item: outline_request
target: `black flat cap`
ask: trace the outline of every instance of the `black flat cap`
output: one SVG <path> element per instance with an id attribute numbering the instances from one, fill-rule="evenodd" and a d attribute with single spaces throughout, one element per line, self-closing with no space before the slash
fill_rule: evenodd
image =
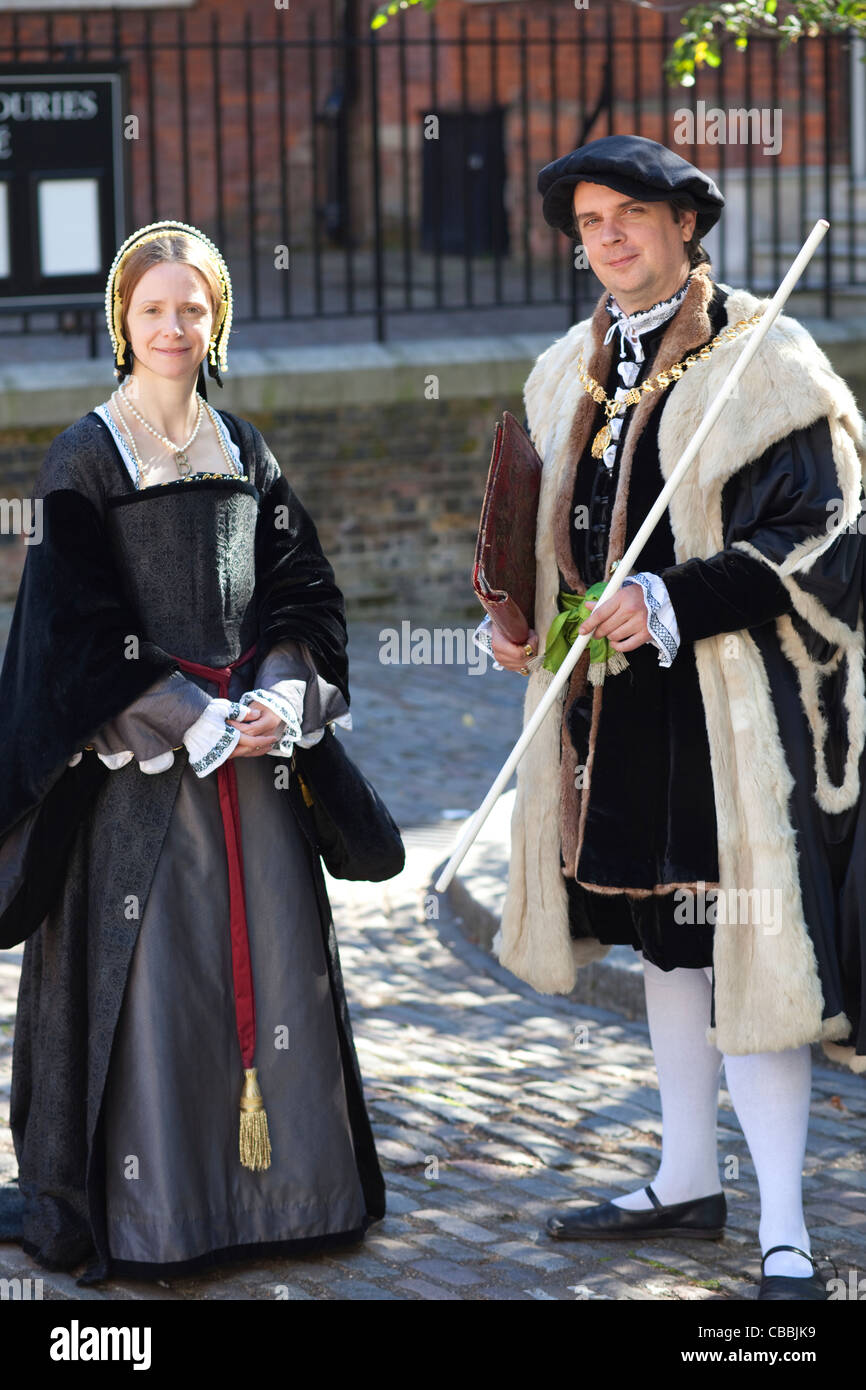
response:
<path id="1" fill-rule="evenodd" d="M 545 166 L 538 174 L 537 187 L 543 198 L 543 214 L 547 222 L 573 238 L 573 187 L 580 181 L 602 184 L 626 195 L 646 201 L 661 201 L 681 196 L 688 197 L 697 213 L 696 230 L 701 237 L 719 220 L 725 200 L 713 179 L 659 142 L 635 135 L 614 135 L 595 140 Z"/>

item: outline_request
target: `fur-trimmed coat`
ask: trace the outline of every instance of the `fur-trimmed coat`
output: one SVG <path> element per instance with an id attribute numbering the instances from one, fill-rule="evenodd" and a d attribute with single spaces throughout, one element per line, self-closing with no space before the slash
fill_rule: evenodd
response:
<path id="1" fill-rule="evenodd" d="M 717 827 L 720 894 L 755 888 L 782 892 L 781 931 L 718 920 L 714 930 L 715 1024 L 707 1038 L 731 1054 L 788 1048 L 820 1039 L 829 1054 L 864 1072 L 866 1058 L 839 1044 L 850 1036 L 850 1022 L 842 1012 L 826 1018 L 813 944 L 804 914 L 789 730 L 768 674 L 768 630 L 789 690 L 795 690 L 809 725 L 816 802 L 830 816 L 860 807 L 866 712 L 864 693 L 863 542 L 858 529 L 863 475 L 863 422 L 850 391 L 802 325 L 785 316 L 778 318 L 668 507 L 677 565 L 662 574 L 687 637 L 691 628 L 710 754 Z M 584 787 L 578 790 L 561 763 L 567 735 L 563 722 L 570 701 L 585 689 L 585 652 L 557 709 L 545 721 L 520 764 L 512 829 L 512 856 L 500 943 L 500 961 L 542 992 L 570 992 L 579 968 L 610 949 L 595 938 L 572 938 L 564 873 L 579 877 L 581 835 L 593 794 L 592 758 L 606 687 L 593 691 L 592 726 Z M 614 348 L 602 345 L 608 322 L 603 295 L 592 318 L 575 325 L 539 357 L 526 382 L 524 396 L 530 432 L 544 463 L 537 527 L 537 591 L 535 621 L 541 652 L 563 582 L 579 593 L 587 587 L 575 571 L 568 544 L 575 470 L 599 421 L 600 407 L 583 391 L 576 370 L 581 349 L 592 377 L 606 382 Z M 629 478 L 636 447 L 653 411 L 661 409 L 658 431 L 659 485 L 670 475 L 705 411 L 720 390 L 745 340 L 723 342 L 664 391 L 648 394 L 632 409 L 611 518 L 606 570 L 625 553 Z M 748 553 L 773 572 L 789 592 L 792 609 L 757 633 L 722 619 L 700 631 L 701 581 L 688 560 Z M 772 445 L 825 420 L 833 447 L 821 477 L 794 495 L 792 479 L 777 478 L 762 497 L 752 535 L 731 542 L 723 523 L 722 490 Z M 706 267 L 701 267 L 662 339 L 652 370 L 662 371 L 713 337 L 707 310 L 715 288 Z M 551 680 L 538 657 L 532 663 L 523 716 L 528 720 Z M 762 302 L 744 290 L 730 291 L 725 307 L 731 325 L 759 310 Z M 736 658 L 725 639 L 736 632 Z"/>

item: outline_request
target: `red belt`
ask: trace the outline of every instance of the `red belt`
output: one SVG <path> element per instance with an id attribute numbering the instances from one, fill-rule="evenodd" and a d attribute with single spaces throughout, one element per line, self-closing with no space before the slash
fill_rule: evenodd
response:
<path id="1" fill-rule="evenodd" d="M 230 932 L 237 1031 L 244 1068 L 252 1068 L 256 1042 L 255 1001 L 250 956 L 245 902 L 241 834 L 235 763 L 230 757 L 217 767 L 217 778 L 228 864 L 230 915 Z M 219 697 L 227 698 L 230 679 L 234 670 L 255 654 L 256 644 L 227 666 L 217 668 L 186 660 L 177 656 L 171 657 L 187 672 L 204 677 L 218 685 Z"/>

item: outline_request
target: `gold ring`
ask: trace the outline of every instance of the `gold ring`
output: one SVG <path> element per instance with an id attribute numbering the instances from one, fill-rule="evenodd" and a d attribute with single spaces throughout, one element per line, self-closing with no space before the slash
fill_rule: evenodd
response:
<path id="1" fill-rule="evenodd" d="M 524 652 L 527 657 L 531 657 L 535 654 L 531 643 L 527 643 L 524 648 Z"/>
<path id="2" fill-rule="evenodd" d="M 530 672 L 527 666 L 523 666 L 525 667 L 519 668 L 519 673 L 525 676 L 529 676 Z"/>

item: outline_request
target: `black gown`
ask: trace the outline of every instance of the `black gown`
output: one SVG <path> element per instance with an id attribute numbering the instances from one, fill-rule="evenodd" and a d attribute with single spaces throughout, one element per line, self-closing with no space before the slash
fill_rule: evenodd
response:
<path id="1" fill-rule="evenodd" d="M 276 777 L 276 757 L 235 758 L 242 839 L 243 873 L 257 1027 L 256 1060 L 273 1150 L 269 1168 L 253 1172 L 238 1161 L 239 1095 L 243 1078 L 232 985 L 227 858 L 215 771 L 199 778 L 180 739 L 216 682 L 175 671 L 162 676 L 74 750 L 83 756 L 54 786 L 92 778 L 98 751 L 126 747 L 137 756 L 101 777 L 76 825 L 57 900 L 26 942 L 15 1030 L 11 1122 L 25 1207 L 20 1230 L 23 1247 L 48 1267 L 69 1268 L 91 1256 L 84 1283 L 119 1274 L 150 1278 L 189 1272 L 227 1260 L 357 1241 L 384 1210 L 384 1187 L 366 1111 L 322 870 Z M 284 624 L 270 641 L 265 586 L 280 582 L 283 606 L 321 603 L 333 583 L 308 518 L 297 513 L 287 539 L 263 539 L 260 519 L 282 488 L 277 465 L 250 424 L 221 412 L 241 452 L 246 478 L 202 477 L 136 490 L 106 425 L 93 414 L 83 420 L 91 446 L 87 464 L 106 500 L 105 522 L 120 584 L 144 635 L 160 651 L 217 668 L 256 648 L 232 675 L 227 698 L 308 672 L 304 733 L 348 709 L 338 661 L 323 639 L 314 662 Z M 174 749 L 173 764 L 160 772 L 142 772 L 140 761 Z M 23 650 L 12 641 L 7 680 Z M 24 585 L 22 628 L 33 619 Z"/>

